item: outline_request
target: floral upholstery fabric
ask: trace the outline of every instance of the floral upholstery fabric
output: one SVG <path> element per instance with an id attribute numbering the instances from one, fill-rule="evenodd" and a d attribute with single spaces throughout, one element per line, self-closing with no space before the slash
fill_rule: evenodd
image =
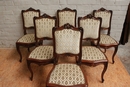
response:
<path id="1" fill-rule="evenodd" d="M 97 48 L 93 46 L 83 46 L 82 49 L 82 60 L 90 60 L 94 61 L 98 60 L 102 60 L 106 59 L 106 56 L 102 53 L 104 52 L 102 52 Z"/>
<path id="2" fill-rule="evenodd" d="M 85 79 L 83 73 L 81 69 L 78 65 L 74 64 L 64 63 L 66 64 L 60 64 L 56 65 L 52 72 L 51 72 L 49 80 L 49 83 L 56 84 L 64 86 L 68 86 L 80 84 L 85 84 Z"/>
<path id="3" fill-rule="evenodd" d="M 39 46 L 37 47 L 33 50 L 29 56 L 29 58 L 37 59 L 41 60 L 44 60 L 49 59 L 53 57 L 53 47 L 51 46 Z"/>
<path id="4" fill-rule="evenodd" d="M 75 20 L 76 22 L 75 18 L 75 14 L 76 16 L 75 12 L 65 11 L 61 12 L 59 12 L 59 26 L 61 26 L 67 23 L 71 24 L 71 25 L 75 26 Z"/>
<path id="5" fill-rule="evenodd" d="M 61 31 L 57 31 L 55 32 L 55 36 L 56 40 L 55 38 L 56 42 L 56 53 L 61 53 L 59 54 L 64 53 L 72 53 L 76 54 L 79 53 L 79 47 L 80 43 L 78 42 L 80 42 L 80 38 L 81 34 L 79 31 L 74 31 L 70 29 L 65 29 Z"/>
<path id="6" fill-rule="evenodd" d="M 23 36 L 16 42 L 25 43 L 34 43 L 35 42 L 34 35 L 35 34 L 27 34 Z"/>
<path id="7" fill-rule="evenodd" d="M 86 19 L 84 20 L 80 20 L 80 28 L 81 26 L 84 30 L 83 38 L 96 38 L 94 39 L 98 38 L 99 31 L 100 27 L 99 29 L 100 25 L 100 20 L 90 19 Z"/>
<path id="8" fill-rule="evenodd" d="M 52 37 L 52 29 L 55 25 L 55 20 L 53 19 L 45 18 L 41 18 L 43 19 L 39 19 L 35 20 L 36 26 L 36 33 L 38 34 L 36 34 L 38 38 L 47 37 L 53 38 Z"/>
<path id="9" fill-rule="evenodd" d="M 33 19 L 35 16 L 38 17 L 39 17 L 39 12 L 30 11 L 28 12 L 24 12 L 23 14 L 25 27 L 27 27 L 34 26 Z"/>
<path id="10" fill-rule="evenodd" d="M 117 43 L 111 36 L 103 34 L 101 34 L 100 44 L 107 44 L 105 45 L 109 44 L 107 45 L 113 44 L 117 44 Z"/>
<path id="11" fill-rule="evenodd" d="M 95 12 L 95 17 L 101 17 L 102 19 L 102 23 L 101 27 L 106 28 L 108 28 L 110 25 L 110 21 L 111 13 L 106 11 L 100 12 L 102 11 L 97 12 L 99 11 Z"/>

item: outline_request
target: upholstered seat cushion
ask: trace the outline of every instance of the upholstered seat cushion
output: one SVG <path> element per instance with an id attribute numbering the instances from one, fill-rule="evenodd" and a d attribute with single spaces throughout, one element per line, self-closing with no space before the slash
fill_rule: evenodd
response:
<path id="1" fill-rule="evenodd" d="M 53 47 L 51 46 L 39 46 L 35 48 L 31 53 L 28 58 L 37 59 L 42 60 L 51 59 L 53 56 Z"/>
<path id="2" fill-rule="evenodd" d="M 117 45 L 118 43 L 110 36 L 105 34 L 101 34 L 100 41 L 99 43 L 102 44 L 109 45 L 114 44 L 112 45 Z"/>
<path id="3" fill-rule="evenodd" d="M 92 61 L 90 60 L 94 61 L 98 60 L 102 60 L 106 59 L 106 57 L 103 52 L 99 49 L 93 46 L 83 46 L 82 49 L 82 60 L 88 60 Z"/>
<path id="4" fill-rule="evenodd" d="M 27 34 L 23 36 L 16 42 L 25 43 L 34 43 L 35 42 L 34 35 L 35 34 Z"/>
<path id="5" fill-rule="evenodd" d="M 117 41 L 110 36 L 105 34 L 101 34 L 100 39 L 100 43 L 99 41 L 100 46 L 105 46 L 118 45 Z M 97 41 L 94 41 L 94 44 L 97 44 Z"/>
<path id="6" fill-rule="evenodd" d="M 69 63 L 65 63 L 56 65 L 55 66 L 51 73 L 49 77 L 47 85 L 48 84 L 53 84 L 65 86 L 71 86 L 81 84 L 87 84 L 85 79 L 84 76 L 84 75 L 81 69 L 78 65 Z"/>

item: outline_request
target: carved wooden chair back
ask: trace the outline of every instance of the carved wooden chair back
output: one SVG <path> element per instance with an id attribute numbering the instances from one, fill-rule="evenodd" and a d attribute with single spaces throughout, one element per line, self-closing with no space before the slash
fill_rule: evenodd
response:
<path id="1" fill-rule="evenodd" d="M 82 62 L 81 61 L 82 49 L 81 51 L 82 40 L 83 32 L 82 28 L 77 28 L 67 23 L 68 24 L 66 24 L 62 26 L 57 28 L 53 28 L 53 32 L 54 44 L 54 58 L 56 58 L 56 63 L 58 60 L 58 55 L 73 55 L 77 57 L 78 57 L 78 63 Z"/>
<path id="2" fill-rule="evenodd" d="M 76 9 L 72 10 L 72 9 L 65 7 L 67 8 L 65 8 L 61 10 L 57 10 L 58 26 L 58 27 L 62 26 L 67 23 L 71 24 L 72 26 L 76 27 L 76 22 L 77 10 Z"/>

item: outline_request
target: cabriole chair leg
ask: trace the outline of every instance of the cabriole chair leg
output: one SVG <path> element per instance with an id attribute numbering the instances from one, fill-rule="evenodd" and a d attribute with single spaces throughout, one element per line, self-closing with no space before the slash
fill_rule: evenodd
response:
<path id="1" fill-rule="evenodd" d="M 33 79 L 33 72 L 30 65 L 32 64 L 27 60 L 27 65 L 29 70 L 31 74 L 30 80 L 32 81 Z"/>
<path id="2" fill-rule="evenodd" d="M 112 57 L 112 64 L 114 64 L 114 58 L 117 52 L 118 48 L 118 46 L 117 46 L 114 48 L 115 50 Z"/>
<path id="3" fill-rule="evenodd" d="M 104 78 L 103 78 L 108 66 L 108 62 L 105 62 L 104 64 L 104 68 L 101 75 L 102 83 L 104 82 Z"/>
<path id="4" fill-rule="evenodd" d="M 22 62 L 22 56 L 21 52 L 19 48 L 19 45 L 16 44 L 16 48 L 18 53 L 19 53 L 20 57 L 19 61 Z"/>

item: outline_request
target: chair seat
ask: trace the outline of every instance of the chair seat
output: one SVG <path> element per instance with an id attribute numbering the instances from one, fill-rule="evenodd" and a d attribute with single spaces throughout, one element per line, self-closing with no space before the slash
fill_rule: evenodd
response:
<path id="1" fill-rule="evenodd" d="M 35 34 L 27 34 L 23 36 L 16 42 L 25 43 L 34 43 L 35 42 L 34 35 Z"/>
<path id="2" fill-rule="evenodd" d="M 117 45 L 118 44 L 111 36 L 103 34 L 101 34 L 101 36 L 99 44 L 102 45 L 102 44 L 105 45 Z"/>
<path id="3" fill-rule="evenodd" d="M 39 46 L 37 47 L 33 50 L 29 56 L 28 60 L 29 59 L 37 59 L 42 60 L 51 59 L 53 56 L 53 46 Z"/>
<path id="4" fill-rule="evenodd" d="M 90 60 L 94 61 L 99 60 L 106 60 L 106 57 L 102 51 L 97 48 L 93 46 L 83 46 L 82 49 L 82 60 Z"/>
<path id="5" fill-rule="evenodd" d="M 76 64 L 66 63 L 62 63 L 64 64 L 59 64 L 55 65 L 55 66 L 50 74 L 48 81 L 47 86 L 49 86 L 49 84 L 58 85 L 65 86 L 69 86 L 70 87 L 71 86 L 78 85 L 82 85 L 82 87 L 87 87 L 87 83 L 85 77 L 84 79 L 84 75 L 80 67 Z M 77 86 L 79 87 L 81 86 Z"/>

